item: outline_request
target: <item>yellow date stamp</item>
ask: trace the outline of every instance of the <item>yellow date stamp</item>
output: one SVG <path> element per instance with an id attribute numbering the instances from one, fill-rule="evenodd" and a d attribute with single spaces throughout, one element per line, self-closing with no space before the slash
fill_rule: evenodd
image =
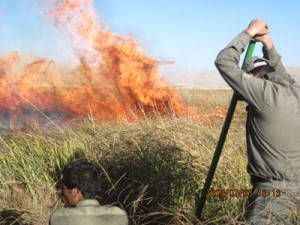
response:
<path id="1" fill-rule="evenodd" d="M 250 189 L 210 189 L 206 191 L 206 196 L 223 197 L 248 197 L 252 195 L 252 190 Z"/>
<path id="2" fill-rule="evenodd" d="M 211 188 L 206 192 L 206 196 L 221 197 L 248 197 L 252 196 L 252 189 L 217 189 Z M 282 193 L 280 189 L 267 190 L 269 189 L 258 189 L 258 193 L 257 193 L 259 197 L 269 197 L 267 196 L 275 197 L 279 197 L 283 194 Z"/>
<path id="3" fill-rule="evenodd" d="M 280 197 L 282 195 L 282 191 L 279 189 L 267 190 L 269 189 L 259 189 L 258 192 L 258 196 L 261 197 L 266 197 L 270 196 L 275 197 Z"/>

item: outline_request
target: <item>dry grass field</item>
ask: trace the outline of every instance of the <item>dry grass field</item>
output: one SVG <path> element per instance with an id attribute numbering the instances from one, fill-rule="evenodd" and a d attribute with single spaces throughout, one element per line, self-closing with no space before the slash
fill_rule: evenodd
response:
<path id="1" fill-rule="evenodd" d="M 62 206 L 55 187 L 57 180 L 57 173 L 66 164 L 77 158 L 84 157 L 97 162 L 102 169 L 102 180 L 101 193 L 99 197 L 101 204 L 116 204 L 122 207 L 127 211 L 131 224 L 237 224 L 243 222 L 243 211 L 246 198 L 239 196 L 208 196 L 203 213 L 203 218 L 197 219 L 194 214 L 198 198 L 206 177 L 207 173 L 224 120 L 232 94 L 232 90 L 217 90 L 181 89 L 180 93 L 183 101 L 198 108 L 201 117 L 194 118 L 186 116 L 182 117 L 168 116 L 147 117 L 133 122 L 98 122 L 90 118 L 76 124 L 53 124 L 39 128 L 32 128 L 20 129 L 4 132 L 0 137 L 0 208 L 2 217 L 11 212 L 21 214 L 23 219 L 33 224 L 46 225 L 51 211 Z M 211 188 L 216 189 L 250 189 L 251 187 L 246 170 L 245 135 L 244 123 L 245 119 L 245 106 L 244 102 L 239 102 L 228 134 Z"/>

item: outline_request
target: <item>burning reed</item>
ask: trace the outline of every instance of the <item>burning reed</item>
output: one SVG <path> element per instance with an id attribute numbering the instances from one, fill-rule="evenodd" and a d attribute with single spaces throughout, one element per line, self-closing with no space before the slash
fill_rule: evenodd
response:
<path id="1" fill-rule="evenodd" d="M 183 115 L 185 106 L 176 90 L 172 87 L 160 76 L 158 67 L 159 61 L 148 56 L 139 48 L 136 40 L 131 36 L 121 37 L 109 31 L 97 15 L 90 0 L 55 1 L 48 0 L 45 9 L 45 17 L 50 18 L 54 25 L 64 36 L 69 37 L 73 45 L 74 54 L 78 60 L 76 64 L 70 65 L 60 65 L 54 61 L 40 58 L 29 62 L 19 52 L 13 52 L 0 59 L 0 117 L 7 119 L 10 125 L 21 123 L 32 124 L 39 124 L 52 119 L 60 118 L 67 120 L 74 118 L 85 118 L 90 117 L 100 120 L 114 120 L 119 119 L 132 120 L 135 116 L 142 117 L 146 114 L 154 114 L 158 112 L 160 115 L 169 114 L 179 116 Z"/>

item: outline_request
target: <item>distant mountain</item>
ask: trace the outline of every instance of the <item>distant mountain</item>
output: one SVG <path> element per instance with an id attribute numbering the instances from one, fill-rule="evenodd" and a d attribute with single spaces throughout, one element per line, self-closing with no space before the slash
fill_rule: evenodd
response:
<path id="1" fill-rule="evenodd" d="M 228 87 L 227 83 L 224 80 L 219 74 L 217 71 L 211 70 L 202 70 L 198 70 L 182 71 L 165 74 L 163 76 L 165 79 L 173 85 L 179 87 L 188 87 L 207 88 L 221 88 Z"/>
<path id="2" fill-rule="evenodd" d="M 213 70 L 200 69 L 198 70 L 182 71 L 164 74 L 162 76 L 169 82 L 173 85 L 179 87 L 186 87 L 209 88 L 230 88 L 227 84 L 218 72 L 219 71 Z M 294 78 L 294 79 L 300 83 L 300 67 L 288 67 L 287 70 Z"/>
<path id="3" fill-rule="evenodd" d="M 300 83 L 300 68 L 298 67 L 288 67 L 286 68 L 288 72 L 292 75 L 295 80 Z"/>

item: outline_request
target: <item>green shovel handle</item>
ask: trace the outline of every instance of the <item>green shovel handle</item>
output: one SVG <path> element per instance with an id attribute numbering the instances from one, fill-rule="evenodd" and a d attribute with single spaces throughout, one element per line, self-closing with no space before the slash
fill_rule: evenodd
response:
<path id="1" fill-rule="evenodd" d="M 236 93 L 234 93 L 232 97 L 231 101 L 223 126 L 217 145 L 207 176 L 203 189 L 202 188 L 200 199 L 199 199 L 197 208 L 195 213 L 198 218 L 200 218 L 206 199 L 206 194 L 209 189 L 216 169 L 225 141 L 231 122 L 237 103 L 238 99 L 238 97 Z M 250 41 L 250 42 L 247 49 L 242 67 L 243 70 L 245 62 L 245 61 L 250 58 L 252 57 L 254 51 L 255 45 L 255 41 Z"/>

